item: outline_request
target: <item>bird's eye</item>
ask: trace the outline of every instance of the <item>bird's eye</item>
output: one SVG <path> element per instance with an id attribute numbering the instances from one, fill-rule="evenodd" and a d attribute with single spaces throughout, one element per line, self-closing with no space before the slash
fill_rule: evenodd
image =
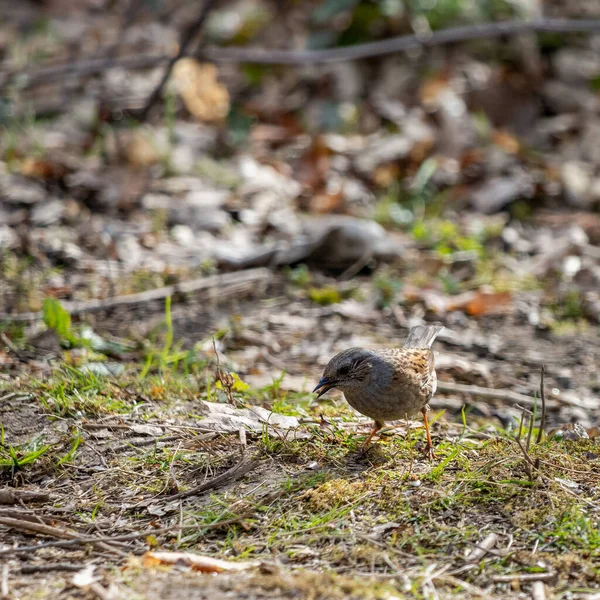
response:
<path id="1" fill-rule="evenodd" d="M 343 365 L 338 369 L 338 373 L 341 375 L 346 375 L 348 374 L 350 370 L 350 366 L 348 365 Z"/>

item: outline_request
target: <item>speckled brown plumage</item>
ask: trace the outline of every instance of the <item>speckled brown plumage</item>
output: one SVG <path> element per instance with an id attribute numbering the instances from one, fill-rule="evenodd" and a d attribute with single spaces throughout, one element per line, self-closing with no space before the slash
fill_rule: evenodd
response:
<path id="1" fill-rule="evenodd" d="M 343 391 L 345 397 L 349 404 L 361 413 L 374 419 L 374 428 L 364 445 L 368 445 L 373 435 L 383 426 L 385 421 L 401 419 L 421 411 L 423 413 L 427 434 L 429 455 L 433 455 L 426 414 L 429 403 L 437 387 L 437 378 L 434 366 L 434 356 L 430 346 L 444 327 L 438 326 L 418 326 L 411 329 L 403 348 L 370 350 L 363 348 L 352 348 L 342 351 L 330 360 L 315 390 L 319 392 L 319 397 L 330 389 L 336 387 Z"/>

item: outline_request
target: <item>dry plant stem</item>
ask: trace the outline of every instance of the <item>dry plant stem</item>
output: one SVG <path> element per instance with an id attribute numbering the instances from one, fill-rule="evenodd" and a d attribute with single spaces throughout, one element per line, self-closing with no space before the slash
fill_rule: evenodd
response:
<path id="1" fill-rule="evenodd" d="M 63 306 L 72 316 L 92 312 L 110 309 L 121 306 L 128 306 L 162 300 L 169 296 L 196 292 L 218 288 L 220 297 L 237 293 L 242 289 L 270 279 L 271 273 L 268 269 L 258 268 L 245 271 L 211 276 L 180 283 L 139 293 L 85 302 L 64 302 Z M 43 312 L 35 312 L 16 314 L 0 313 L 0 321 L 17 322 L 23 322 L 39 320 L 43 319 Z"/>
<path id="2" fill-rule="evenodd" d="M 82 564 L 60 563 L 54 563 L 52 564 L 26 565 L 20 568 L 20 574 L 27 574 L 42 573 L 58 571 L 77 572 L 82 570 Z"/>
<path id="3" fill-rule="evenodd" d="M 177 54 L 170 59 L 163 77 L 148 99 L 146 104 L 139 114 L 139 120 L 145 121 L 149 113 L 160 97 L 161 93 L 171 74 L 172 69 L 174 65 L 187 51 L 189 46 L 194 39 L 200 32 L 212 8 L 217 0 L 204 0 L 198 16 L 188 27 L 181 38 Z"/>
<path id="4" fill-rule="evenodd" d="M 514 573 L 516 574 L 494 576 L 492 580 L 499 583 L 504 582 L 508 582 L 517 581 L 522 582 L 545 581 L 553 579 L 556 575 L 553 573 L 526 573 L 520 574 Z"/>
<path id="5" fill-rule="evenodd" d="M 165 436 L 159 437 L 140 440 L 133 440 L 114 447 L 109 449 L 115 453 L 120 453 L 129 449 L 138 448 L 149 446 L 159 443 L 164 443 L 179 440 L 181 436 L 170 435 L 172 436 Z"/>
<path id="6" fill-rule="evenodd" d="M 545 365 L 542 365 L 541 369 L 540 378 L 540 394 L 542 409 L 540 424 L 536 440 L 537 445 L 541 442 L 544 433 L 546 418 L 546 402 L 544 386 L 545 374 Z"/>
<path id="7" fill-rule="evenodd" d="M 527 21 L 508 21 L 450 28 L 433 32 L 428 35 L 404 35 L 376 42 L 323 50 L 304 50 L 294 51 L 242 48 L 205 48 L 198 54 L 200 58 L 214 62 L 296 65 L 349 61 L 380 56 L 478 39 L 487 39 L 532 32 L 589 33 L 600 31 L 600 20 L 538 19 Z M 177 58 L 164 55 L 149 56 L 141 54 L 115 59 L 92 59 L 54 65 L 36 70 L 17 71 L 1 74 L 0 91 L 18 77 L 24 80 L 29 87 L 55 81 L 60 78 L 77 76 L 83 77 L 102 72 L 110 68 L 133 69 L 152 68 L 166 62 L 171 63 L 188 54 L 180 49 Z"/>
<path id="8" fill-rule="evenodd" d="M 202 494 L 206 491 L 218 488 L 223 486 L 240 478 L 257 467 L 260 462 L 251 460 L 244 456 L 241 461 L 224 473 L 186 491 L 170 496 L 170 500 L 185 498 Z"/>

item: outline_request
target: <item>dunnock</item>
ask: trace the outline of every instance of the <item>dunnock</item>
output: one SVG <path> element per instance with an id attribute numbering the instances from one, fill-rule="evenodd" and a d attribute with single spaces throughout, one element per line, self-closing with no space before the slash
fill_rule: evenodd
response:
<path id="1" fill-rule="evenodd" d="M 325 369 L 322 377 L 313 392 L 318 392 L 318 398 L 333 388 L 339 388 L 351 406 L 361 413 L 374 419 L 374 426 L 362 447 L 367 447 L 373 437 L 384 425 L 385 421 L 401 419 L 421 411 L 423 415 L 427 439 L 427 448 L 426 455 L 430 458 L 434 457 L 427 416 L 428 404 L 437 388 L 437 378 L 434 366 L 434 356 L 431 347 L 436 337 L 445 328 L 441 326 L 425 326 L 421 325 L 411 328 L 403 348 L 372 350 L 356 347 L 342 351 L 331 359 Z"/>

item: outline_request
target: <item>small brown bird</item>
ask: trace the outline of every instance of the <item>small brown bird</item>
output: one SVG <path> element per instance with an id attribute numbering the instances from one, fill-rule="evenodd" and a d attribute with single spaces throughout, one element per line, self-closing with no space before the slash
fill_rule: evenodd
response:
<path id="1" fill-rule="evenodd" d="M 372 350 L 356 347 L 342 351 L 331 359 L 325 369 L 322 377 L 313 392 L 318 392 L 318 398 L 333 388 L 339 388 L 351 406 L 364 415 L 374 419 L 373 429 L 363 445 L 363 448 L 368 446 L 373 436 L 383 427 L 385 422 L 405 418 L 421 411 L 423 415 L 427 439 L 427 449 L 426 454 L 430 459 L 434 457 L 427 416 L 428 404 L 436 390 L 437 378 L 434 366 L 434 356 L 431 347 L 435 339 L 444 328 L 443 326 L 425 326 L 421 325 L 411 328 L 403 348 Z"/>

